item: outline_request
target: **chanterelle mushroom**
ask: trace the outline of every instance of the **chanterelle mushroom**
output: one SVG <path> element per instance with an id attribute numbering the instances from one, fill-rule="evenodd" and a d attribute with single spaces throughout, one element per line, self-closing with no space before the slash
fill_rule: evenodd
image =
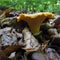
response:
<path id="1" fill-rule="evenodd" d="M 47 18 L 54 18 L 55 15 L 51 13 L 47 12 L 43 12 L 39 13 L 31 14 L 27 14 L 21 13 L 17 18 L 17 22 L 21 21 L 22 20 L 28 23 L 28 24 L 30 28 L 32 33 L 34 34 L 39 32 L 41 23 Z"/>

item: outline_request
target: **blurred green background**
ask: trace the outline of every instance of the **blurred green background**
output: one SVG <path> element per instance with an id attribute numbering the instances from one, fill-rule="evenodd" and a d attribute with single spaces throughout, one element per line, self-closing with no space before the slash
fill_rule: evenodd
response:
<path id="1" fill-rule="evenodd" d="M 21 10 L 29 12 L 29 11 L 36 12 L 44 11 L 55 12 L 60 12 L 60 0 L 0 0 L 0 6 L 8 7 L 12 9 Z"/>

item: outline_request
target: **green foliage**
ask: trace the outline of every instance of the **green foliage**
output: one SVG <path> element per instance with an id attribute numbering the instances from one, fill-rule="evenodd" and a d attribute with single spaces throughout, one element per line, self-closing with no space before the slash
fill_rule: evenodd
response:
<path id="1" fill-rule="evenodd" d="M 55 12 L 59 12 L 60 10 L 60 0 L 0 0 L 0 6 L 3 6 L 8 7 L 12 9 L 22 10 L 30 12 L 28 11 L 33 11 L 31 12 L 35 11 L 37 12 L 44 11 Z"/>

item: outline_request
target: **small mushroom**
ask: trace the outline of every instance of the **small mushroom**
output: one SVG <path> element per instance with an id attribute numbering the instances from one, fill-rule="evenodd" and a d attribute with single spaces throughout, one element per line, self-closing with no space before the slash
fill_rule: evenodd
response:
<path id="1" fill-rule="evenodd" d="M 48 18 L 54 18 L 55 15 L 51 13 L 47 12 L 43 12 L 39 13 L 31 14 L 27 14 L 21 13 L 17 18 L 17 22 L 20 22 L 22 20 L 26 22 L 27 22 L 27 25 L 28 23 L 30 30 L 31 28 L 31 32 L 34 33 L 32 34 L 39 33 L 40 29 L 40 26 L 45 19 Z"/>

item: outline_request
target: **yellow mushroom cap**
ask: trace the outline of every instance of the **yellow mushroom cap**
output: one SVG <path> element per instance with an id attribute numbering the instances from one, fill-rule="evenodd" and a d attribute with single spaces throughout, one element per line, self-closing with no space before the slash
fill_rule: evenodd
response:
<path id="1" fill-rule="evenodd" d="M 40 26 L 45 19 L 48 18 L 54 18 L 55 14 L 53 14 L 49 12 L 39 12 L 41 13 L 28 14 L 21 13 L 17 18 L 17 22 L 21 21 L 22 20 L 28 23 L 28 24 L 30 28 L 32 33 L 34 34 L 39 32 L 40 30 Z"/>

